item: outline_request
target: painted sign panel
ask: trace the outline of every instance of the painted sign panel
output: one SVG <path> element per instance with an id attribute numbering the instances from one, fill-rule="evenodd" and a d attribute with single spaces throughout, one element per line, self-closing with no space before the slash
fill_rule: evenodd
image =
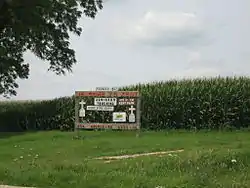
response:
<path id="1" fill-rule="evenodd" d="M 97 91 L 91 90 L 93 91 L 75 91 L 75 125 L 74 130 L 76 131 L 79 129 L 88 129 L 92 130 L 97 129 L 109 129 L 132 130 L 136 130 L 140 129 L 141 119 L 140 108 L 140 104 L 141 100 L 139 91 L 122 91 L 117 88 L 110 88 L 104 87 L 102 88 L 97 88 Z M 108 112 L 104 112 L 108 119 L 105 118 L 104 122 L 99 122 L 92 117 L 99 112 L 106 111 Z M 116 106 L 124 105 L 122 108 L 115 109 Z M 120 110 L 123 109 L 123 112 L 119 112 Z"/>
<path id="2" fill-rule="evenodd" d="M 122 129 L 131 130 L 140 129 L 140 126 L 137 124 L 120 123 L 79 123 L 77 127 L 81 129 L 81 128 L 84 129 L 99 129 L 97 128 L 102 129 Z"/>
<path id="3" fill-rule="evenodd" d="M 121 98 L 120 100 L 119 98 L 118 105 L 135 105 L 135 99 L 133 98 Z"/>
<path id="4" fill-rule="evenodd" d="M 126 122 L 126 113 L 124 112 L 114 112 L 113 115 L 113 122 Z"/>
<path id="5" fill-rule="evenodd" d="M 114 111 L 114 107 L 112 106 L 87 106 L 87 110 L 92 111 Z"/>
<path id="6" fill-rule="evenodd" d="M 117 104 L 117 98 L 95 98 L 94 101 L 94 105 L 99 106 L 116 106 Z"/>
<path id="7" fill-rule="evenodd" d="M 139 92 L 137 91 L 76 91 L 75 94 L 78 97 L 139 97 Z"/>

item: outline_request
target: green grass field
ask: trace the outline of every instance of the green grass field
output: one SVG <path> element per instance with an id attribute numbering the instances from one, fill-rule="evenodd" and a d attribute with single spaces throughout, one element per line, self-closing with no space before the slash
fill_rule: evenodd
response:
<path id="1" fill-rule="evenodd" d="M 0 184 L 27 186 L 63 188 L 119 188 L 123 187 L 130 188 L 136 187 L 141 188 L 169 187 L 174 188 L 191 188 L 208 187 L 214 188 L 219 187 L 224 188 L 231 187 L 238 188 L 250 187 L 250 177 L 247 176 L 250 171 L 250 132 L 202 132 L 198 133 L 178 132 L 143 132 L 139 138 L 136 137 L 134 132 L 104 132 L 100 131 L 92 132 L 82 132 L 81 134 L 86 135 L 85 139 L 73 139 L 74 133 L 48 132 L 28 133 L 15 135 L 0 133 Z M 147 156 L 130 159 L 124 159 L 106 163 L 102 160 L 92 159 L 99 156 L 119 155 L 159 151 L 177 150 L 184 149 L 184 152 L 176 154 L 169 154 L 161 156 Z"/>

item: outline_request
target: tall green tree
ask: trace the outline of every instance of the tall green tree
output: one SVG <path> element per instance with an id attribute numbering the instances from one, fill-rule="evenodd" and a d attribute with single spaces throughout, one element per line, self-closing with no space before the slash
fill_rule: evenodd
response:
<path id="1" fill-rule="evenodd" d="M 0 0 L 0 95 L 7 97 L 16 95 L 16 89 L 18 88 L 17 79 L 28 79 L 29 73 L 29 62 L 24 62 L 23 55 L 28 49 L 41 59 L 49 62 L 49 70 L 54 72 L 58 75 L 62 75 L 69 71 L 72 71 L 72 67 L 76 62 L 75 54 L 74 50 L 69 47 L 69 33 L 71 32 L 80 36 L 82 29 L 77 25 L 78 21 L 83 15 L 94 19 L 98 11 L 103 8 L 103 4 L 102 0 Z"/>

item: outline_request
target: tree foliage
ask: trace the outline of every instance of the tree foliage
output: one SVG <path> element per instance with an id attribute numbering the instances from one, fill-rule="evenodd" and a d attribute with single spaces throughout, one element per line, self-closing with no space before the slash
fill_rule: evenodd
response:
<path id="1" fill-rule="evenodd" d="M 102 0 L 0 0 L 0 82 L 0 95 L 9 96 L 16 95 L 17 79 L 27 79 L 29 75 L 29 62 L 24 62 L 23 55 L 28 49 L 41 59 L 49 62 L 49 70 L 54 72 L 59 75 L 64 74 L 68 71 L 72 71 L 72 67 L 76 62 L 74 50 L 69 47 L 69 33 L 71 32 L 80 36 L 82 29 L 77 24 L 79 19 L 84 15 L 91 18 L 95 18 L 96 14 L 103 6 Z"/>

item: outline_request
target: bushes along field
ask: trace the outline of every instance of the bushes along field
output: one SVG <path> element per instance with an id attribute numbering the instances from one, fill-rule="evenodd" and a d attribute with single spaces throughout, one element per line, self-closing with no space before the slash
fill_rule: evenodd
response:
<path id="1" fill-rule="evenodd" d="M 167 129 L 171 128 L 178 129 L 213 129 L 236 128 L 246 128 L 250 123 L 250 78 L 245 77 L 231 78 L 224 78 L 202 79 L 161 82 L 157 82 L 148 84 L 140 84 L 123 88 L 126 90 L 140 90 L 142 97 L 142 127 L 146 129 Z M 66 97 L 52 100 L 33 102 L 0 102 L 0 131 L 44 130 L 53 129 L 60 129 L 60 127 L 69 128 L 73 128 L 74 124 L 74 97 Z"/>

